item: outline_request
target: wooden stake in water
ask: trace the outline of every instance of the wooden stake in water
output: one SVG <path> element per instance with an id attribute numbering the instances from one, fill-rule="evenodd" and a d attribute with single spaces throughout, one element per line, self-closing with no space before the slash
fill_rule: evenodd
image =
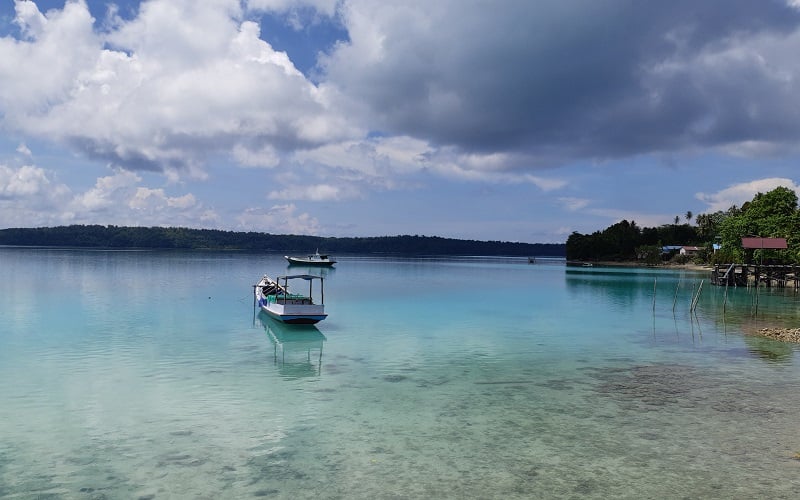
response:
<path id="1" fill-rule="evenodd" d="M 673 313 L 675 310 L 678 292 L 680 286 L 681 280 L 679 279 L 677 284 L 676 286 L 673 303 Z"/>
<path id="2" fill-rule="evenodd" d="M 656 292 L 657 278 L 654 278 L 654 285 L 653 298 L 653 302 L 652 307 L 653 311 L 655 310 L 656 298 Z"/>
<path id="3" fill-rule="evenodd" d="M 703 286 L 704 280 L 701 280 L 701 281 L 696 294 L 692 302 L 690 309 L 690 311 L 694 311 L 696 307 Z"/>
<path id="4" fill-rule="evenodd" d="M 728 283 L 726 283 L 724 296 L 723 309 L 723 314 L 725 313 L 726 309 L 727 300 L 728 292 Z"/>

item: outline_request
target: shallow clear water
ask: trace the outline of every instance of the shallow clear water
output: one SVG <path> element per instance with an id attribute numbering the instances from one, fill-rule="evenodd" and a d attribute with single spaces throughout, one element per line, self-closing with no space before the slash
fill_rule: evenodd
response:
<path id="1" fill-rule="evenodd" d="M 798 296 L 791 291 L 760 289 L 757 304 L 754 291 L 704 286 L 694 315 L 688 305 L 706 273 L 615 268 L 570 268 L 561 261 L 541 259 L 532 266 L 523 259 L 403 259 L 342 257 L 335 269 L 323 270 L 329 319 L 310 329 L 285 328 L 253 312 L 252 284 L 264 273 L 276 275 L 288 270 L 281 256 L 213 253 L 121 252 L 0 248 L 0 498 L 711 498 L 794 498 L 800 483 L 800 389 L 798 347 L 742 334 L 746 330 L 777 321 L 798 325 Z"/>

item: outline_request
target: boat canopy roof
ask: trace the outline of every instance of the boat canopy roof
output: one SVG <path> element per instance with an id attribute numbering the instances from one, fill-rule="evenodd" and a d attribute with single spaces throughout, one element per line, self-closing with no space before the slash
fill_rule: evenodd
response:
<path id="1" fill-rule="evenodd" d="M 299 274 L 295 275 L 278 276 L 277 280 L 285 279 L 283 280 L 290 279 L 299 279 L 310 280 L 317 279 L 321 280 L 324 278 L 321 276 L 314 275 L 308 274 Z"/>

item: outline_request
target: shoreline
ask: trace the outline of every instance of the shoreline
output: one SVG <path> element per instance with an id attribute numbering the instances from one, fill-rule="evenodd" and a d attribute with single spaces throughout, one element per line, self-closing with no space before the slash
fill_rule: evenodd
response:
<path id="1" fill-rule="evenodd" d="M 692 263 L 682 264 L 669 264 L 649 265 L 634 261 L 568 261 L 566 265 L 579 267 L 585 263 L 600 267 L 627 267 L 647 269 L 682 269 L 696 271 L 706 271 L 711 272 L 714 266 L 707 264 L 696 264 Z"/>

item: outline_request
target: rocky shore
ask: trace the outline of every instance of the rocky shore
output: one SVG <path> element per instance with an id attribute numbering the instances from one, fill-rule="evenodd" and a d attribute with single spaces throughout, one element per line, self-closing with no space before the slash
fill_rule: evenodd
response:
<path id="1" fill-rule="evenodd" d="M 759 328 L 756 332 L 756 334 L 783 342 L 795 342 L 800 343 L 800 328 Z"/>
<path id="2" fill-rule="evenodd" d="M 770 338 L 776 340 L 786 342 L 800 343 L 800 328 L 786 328 L 766 327 L 747 332 L 754 335 L 758 335 Z"/>

